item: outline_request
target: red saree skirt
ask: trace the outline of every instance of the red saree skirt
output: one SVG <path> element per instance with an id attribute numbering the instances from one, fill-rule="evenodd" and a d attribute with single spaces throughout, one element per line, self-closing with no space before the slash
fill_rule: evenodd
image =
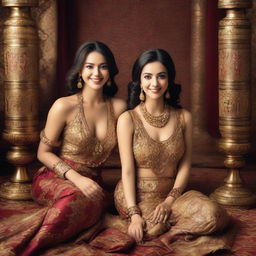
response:
<path id="1" fill-rule="evenodd" d="M 75 186 L 68 180 L 60 178 L 51 170 L 43 166 L 34 176 L 32 187 L 32 194 L 34 201 L 41 205 L 47 206 L 47 210 L 44 216 L 41 224 L 38 229 L 29 240 L 29 241 L 25 249 L 19 254 L 23 256 L 31 255 L 43 248 L 48 247 L 67 240 L 82 231 L 94 225 L 101 217 L 106 206 L 106 200 L 102 199 L 96 200 L 92 200 L 88 198 Z M 85 167 L 84 170 L 82 164 L 77 164 L 71 161 L 64 160 L 76 170 L 77 170 L 83 175 L 91 178 L 95 181 L 100 184 L 101 180 L 100 175 L 100 170 L 91 170 Z"/>

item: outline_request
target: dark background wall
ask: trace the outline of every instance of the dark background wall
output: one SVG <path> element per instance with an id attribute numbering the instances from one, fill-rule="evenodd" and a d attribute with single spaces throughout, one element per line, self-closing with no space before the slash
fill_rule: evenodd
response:
<path id="1" fill-rule="evenodd" d="M 58 52 L 59 50 L 58 65 L 58 96 L 65 95 L 66 91 L 65 78 L 67 72 L 72 62 L 75 53 L 78 47 L 84 42 L 88 40 L 96 40 L 104 42 L 110 47 L 114 54 L 120 71 L 116 79 L 119 86 L 118 96 L 126 99 L 127 93 L 127 85 L 130 80 L 132 65 L 140 53 L 149 48 L 162 48 L 168 51 L 171 55 L 175 63 L 177 72 L 176 82 L 180 83 L 182 86 L 181 102 L 184 107 L 190 110 L 190 99 L 191 95 L 190 76 L 190 54 L 191 12 L 191 0 L 162 0 L 158 1 L 152 0 L 75 0 L 60 0 L 58 4 L 59 25 L 58 29 L 59 33 Z M 217 64 L 217 31 L 218 21 L 217 0 L 207 1 L 208 5 L 207 15 L 206 50 L 206 93 L 205 98 L 207 103 L 206 108 L 209 117 L 208 120 L 209 131 L 213 136 L 218 136 Z"/>
<path id="2" fill-rule="evenodd" d="M 184 106 L 189 107 L 190 102 L 189 97 L 190 93 L 189 78 L 190 56 L 190 1 L 168 0 L 154 1 L 156 0 L 96 0 L 78 0 L 74 1 L 59 1 L 60 6 L 59 11 L 62 12 L 66 9 L 65 17 L 66 21 L 65 28 L 65 38 L 69 53 L 67 54 L 70 61 L 79 45 L 88 40 L 97 40 L 106 43 L 112 50 L 115 56 L 120 72 L 117 77 L 117 81 L 119 86 L 119 96 L 125 98 L 127 94 L 127 83 L 130 81 L 132 65 L 140 53 L 149 48 L 162 48 L 168 51 L 172 56 L 176 65 L 177 73 L 177 81 L 183 85 L 183 94 L 182 94 Z"/>

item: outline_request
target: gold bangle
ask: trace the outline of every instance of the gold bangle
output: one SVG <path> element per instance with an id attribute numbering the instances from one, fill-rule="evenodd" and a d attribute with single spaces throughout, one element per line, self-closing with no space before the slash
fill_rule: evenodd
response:
<path id="1" fill-rule="evenodd" d="M 175 199 L 176 199 L 180 196 L 181 196 L 182 193 L 181 188 L 174 188 L 168 193 L 167 197 L 171 196 L 172 197 Z"/>
<path id="2" fill-rule="evenodd" d="M 47 145 L 53 147 L 59 147 L 61 143 L 60 141 L 56 142 L 57 141 L 53 141 L 49 139 L 48 138 L 45 134 L 45 132 L 43 129 L 40 134 L 40 138 L 41 142 L 42 142 Z"/>
<path id="3" fill-rule="evenodd" d="M 53 165 L 52 170 L 60 177 L 65 179 L 65 173 L 71 169 L 72 169 L 68 164 L 61 160 L 59 161 Z"/>
<path id="4" fill-rule="evenodd" d="M 130 218 L 134 215 L 137 214 L 141 215 L 141 211 L 139 207 L 136 205 L 134 206 L 132 206 L 128 208 L 128 214 Z"/>

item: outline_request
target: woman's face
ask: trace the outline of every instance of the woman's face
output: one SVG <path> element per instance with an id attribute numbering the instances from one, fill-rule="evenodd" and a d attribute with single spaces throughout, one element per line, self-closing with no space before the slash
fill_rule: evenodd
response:
<path id="1" fill-rule="evenodd" d="M 84 64 L 81 71 L 81 75 L 85 83 L 85 85 L 90 87 L 96 90 L 99 89 L 103 88 L 104 84 L 108 81 L 109 77 L 109 71 L 107 63 L 105 58 L 101 53 L 94 51 L 90 53 L 89 53 L 85 60 Z"/>
<path id="2" fill-rule="evenodd" d="M 141 86 L 145 92 L 146 98 L 148 97 L 153 99 L 157 99 L 163 97 L 168 87 L 168 75 L 166 67 L 161 63 L 157 61 L 146 64 L 142 70 L 140 79 L 141 81 Z"/>

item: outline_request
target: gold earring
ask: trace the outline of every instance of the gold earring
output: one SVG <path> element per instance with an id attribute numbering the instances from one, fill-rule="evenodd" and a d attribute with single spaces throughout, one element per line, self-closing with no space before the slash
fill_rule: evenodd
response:
<path id="1" fill-rule="evenodd" d="M 82 79 L 81 75 L 78 80 L 77 87 L 77 88 L 81 89 L 83 86 Z"/>
<path id="2" fill-rule="evenodd" d="M 145 97 L 144 92 L 142 87 L 141 90 L 139 97 L 140 101 L 144 102 L 145 101 Z"/>
<path id="3" fill-rule="evenodd" d="M 167 99 L 170 99 L 171 97 L 170 92 L 168 90 L 165 95 L 166 100 Z"/>
<path id="4" fill-rule="evenodd" d="M 109 79 L 106 84 L 106 85 L 110 87 L 111 85 L 111 80 Z"/>

